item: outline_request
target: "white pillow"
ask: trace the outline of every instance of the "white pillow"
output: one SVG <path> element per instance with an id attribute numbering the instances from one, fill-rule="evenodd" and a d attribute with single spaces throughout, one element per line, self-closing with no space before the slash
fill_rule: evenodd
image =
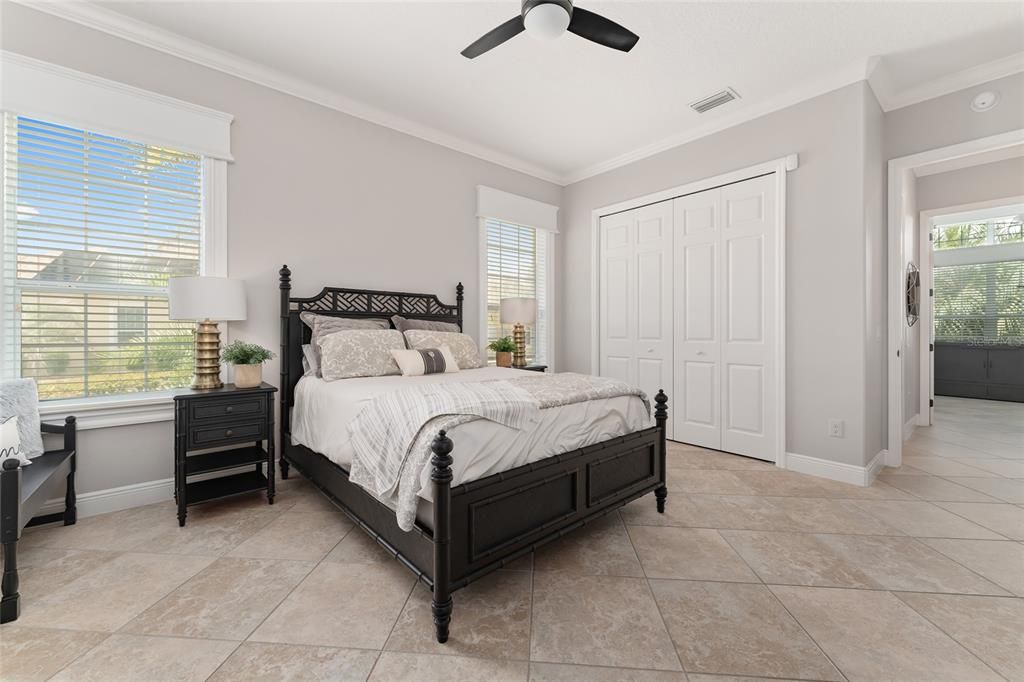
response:
<path id="1" fill-rule="evenodd" d="M 18 460 L 22 466 L 27 465 L 32 463 L 30 459 L 21 453 L 20 442 L 20 436 L 18 430 L 18 416 L 13 416 L 0 423 L 0 466 L 2 466 L 2 461 L 11 458 Z"/>
<path id="2" fill-rule="evenodd" d="M 400 369 L 391 355 L 391 351 L 404 349 L 405 345 L 402 333 L 396 330 L 349 330 L 335 332 L 321 338 L 319 342 L 321 360 L 320 364 L 321 376 L 328 381 L 349 378 L 394 375 L 400 374 Z"/>
<path id="3" fill-rule="evenodd" d="M 303 376 L 320 376 L 319 360 L 311 344 L 303 344 L 301 348 L 303 356 L 302 360 Z"/>
<path id="4" fill-rule="evenodd" d="M 463 333 L 422 330 L 409 330 L 404 333 L 410 347 L 417 350 L 428 349 L 436 349 L 447 345 L 456 360 L 460 370 L 472 369 L 484 366 L 477 344 L 473 338 Z"/>
<path id="5" fill-rule="evenodd" d="M 460 371 L 457 362 L 447 346 L 443 345 L 435 349 L 422 349 L 392 350 L 391 353 L 401 370 L 403 376 L 421 376 L 426 374 L 453 373 Z"/>

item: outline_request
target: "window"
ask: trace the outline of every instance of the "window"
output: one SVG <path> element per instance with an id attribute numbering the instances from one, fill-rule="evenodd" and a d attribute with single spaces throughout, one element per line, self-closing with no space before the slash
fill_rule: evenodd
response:
<path id="1" fill-rule="evenodd" d="M 935 339 L 942 341 L 1024 343 L 1024 260 L 942 266 L 934 268 Z"/>
<path id="2" fill-rule="evenodd" d="M 977 247 L 988 245 L 1024 242 L 1024 216 L 1017 215 L 984 220 L 937 225 L 932 228 L 933 249 L 940 250 Z"/>
<path id="3" fill-rule="evenodd" d="M 526 354 L 528 363 L 548 364 L 551 355 L 549 347 L 550 309 L 548 298 L 548 267 L 551 233 L 547 231 L 488 218 L 484 220 L 486 252 L 486 339 L 488 343 L 498 338 L 512 334 L 512 325 L 502 325 L 500 318 L 500 303 L 502 299 L 516 297 L 534 298 L 537 302 L 537 318 L 535 324 L 526 326 Z M 488 361 L 494 363 L 494 353 L 488 349 Z"/>
<path id="4" fill-rule="evenodd" d="M 166 285 L 171 276 L 199 274 L 202 266 L 203 157 L 7 113 L 4 117 L 4 296 L 3 315 L 5 363 L 8 374 L 36 378 L 41 399 L 78 398 L 161 390 L 187 386 L 192 372 L 192 323 L 168 320 Z"/>

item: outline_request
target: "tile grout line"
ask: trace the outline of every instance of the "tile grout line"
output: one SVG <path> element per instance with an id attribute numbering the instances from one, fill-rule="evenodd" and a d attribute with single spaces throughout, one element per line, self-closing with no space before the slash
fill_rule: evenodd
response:
<path id="1" fill-rule="evenodd" d="M 643 580 L 660 619 L 678 662 L 681 670 L 685 676 L 689 676 L 688 672 L 684 666 L 673 636 L 659 604 L 649 578 L 637 551 L 633 540 L 628 531 L 628 527 L 619 514 L 619 519 L 622 524 L 628 539 L 643 573 Z M 666 498 L 665 502 L 667 506 L 672 501 Z"/>

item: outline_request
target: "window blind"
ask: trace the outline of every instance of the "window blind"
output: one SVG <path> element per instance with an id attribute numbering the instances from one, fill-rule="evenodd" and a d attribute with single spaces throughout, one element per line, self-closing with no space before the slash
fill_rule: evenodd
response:
<path id="1" fill-rule="evenodd" d="M 41 399 L 85 397 L 167 389 L 188 385 L 192 372 L 192 324 L 168 319 L 166 284 L 171 276 L 199 274 L 201 249 L 202 157 L 9 114 L 4 114 L 4 351 L 13 374 L 37 379 Z"/>
<path id="2" fill-rule="evenodd" d="M 547 233 L 533 228 L 490 219 L 485 219 L 487 262 L 487 342 L 512 334 L 512 325 L 502 325 L 500 319 L 500 303 L 503 298 L 520 297 L 534 298 L 537 302 L 537 319 L 534 325 L 527 327 L 527 362 L 544 363 L 548 356 L 547 341 L 548 336 L 549 312 L 546 308 L 548 282 L 547 278 L 548 238 Z M 494 352 L 488 351 L 488 359 L 494 361 Z"/>
<path id="3" fill-rule="evenodd" d="M 935 267 L 934 274 L 935 339 L 943 341 L 972 342 L 1024 342 L 1024 260 Z"/>

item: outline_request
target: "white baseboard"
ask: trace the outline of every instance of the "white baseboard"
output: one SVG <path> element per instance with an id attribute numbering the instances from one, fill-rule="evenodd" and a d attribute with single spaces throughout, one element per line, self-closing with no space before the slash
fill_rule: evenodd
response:
<path id="1" fill-rule="evenodd" d="M 786 452 L 786 469 L 862 487 L 869 486 L 884 463 L 885 451 L 881 451 L 865 466 L 846 464 L 790 452 Z"/>
<path id="2" fill-rule="evenodd" d="M 174 478 L 169 478 L 97 491 L 77 494 L 77 513 L 80 518 L 137 507 L 173 499 L 174 493 Z M 50 500 L 39 510 L 38 515 L 42 515 L 61 512 L 64 508 L 63 497 Z"/>
<path id="3" fill-rule="evenodd" d="M 917 427 L 919 420 L 919 415 L 915 414 L 909 418 L 909 420 L 903 425 L 903 440 L 906 441 L 912 436 Z"/>

